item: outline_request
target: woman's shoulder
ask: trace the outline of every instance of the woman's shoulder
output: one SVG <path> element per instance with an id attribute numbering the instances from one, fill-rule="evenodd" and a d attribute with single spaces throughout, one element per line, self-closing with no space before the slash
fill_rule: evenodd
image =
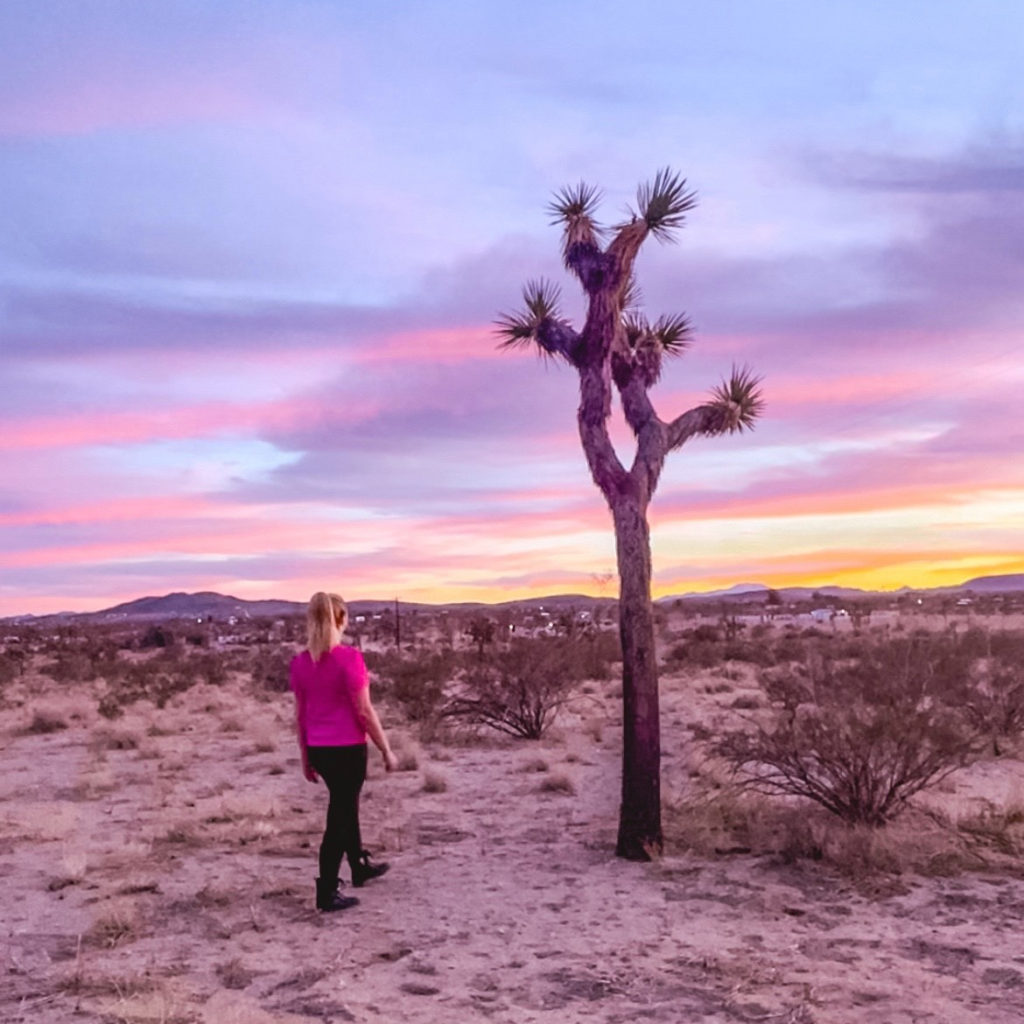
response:
<path id="1" fill-rule="evenodd" d="M 363 662 L 362 652 L 357 648 L 353 646 L 344 644 L 338 644 L 332 650 L 332 656 L 339 662 L 345 664 L 358 664 Z"/>

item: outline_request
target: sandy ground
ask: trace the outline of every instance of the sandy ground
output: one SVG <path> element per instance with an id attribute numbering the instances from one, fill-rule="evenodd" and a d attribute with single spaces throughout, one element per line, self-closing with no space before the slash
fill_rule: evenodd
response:
<path id="1" fill-rule="evenodd" d="M 788 1022 L 792 1024 L 1007 1024 L 1024 1021 L 1024 872 L 1020 863 L 937 878 L 910 874 L 865 886 L 810 860 L 786 864 L 778 856 L 681 852 L 677 843 L 655 864 L 625 863 L 613 857 L 619 765 L 613 684 L 600 684 L 577 718 L 569 714 L 549 741 L 419 745 L 396 729 L 409 769 L 385 777 L 375 755 L 364 801 L 364 839 L 393 869 L 360 891 L 361 905 L 343 913 L 319 916 L 312 907 L 315 854 L 326 793 L 301 779 L 291 737 L 287 695 L 263 703 L 238 693 L 198 686 L 160 711 L 141 705 L 113 724 L 98 718 L 88 697 L 52 693 L 37 700 L 65 718 L 69 728 L 46 735 L 23 734 L 30 706 L 0 710 L 0 894 L 2 898 L 0 1018 L 10 1022 L 216 1022 L 220 1024 L 367 1021 L 450 1022 Z M 685 790 L 699 758 L 686 723 L 696 714 L 712 728 L 736 694 L 665 680 L 665 799 Z M 952 801 L 1019 797 L 1024 781 L 1021 761 L 1006 759 L 983 765 L 940 797 Z"/>

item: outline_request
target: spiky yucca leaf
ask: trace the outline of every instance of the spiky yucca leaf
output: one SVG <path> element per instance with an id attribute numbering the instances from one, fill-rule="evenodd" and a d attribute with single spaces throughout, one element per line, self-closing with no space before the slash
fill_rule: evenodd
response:
<path id="1" fill-rule="evenodd" d="M 738 368 L 734 366 L 729 379 L 712 389 L 712 400 L 703 407 L 711 413 L 710 433 L 738 432 L 753 428 L 754 423 L 764 410 L 764 399 L 761 387 L 762 379 L 746 366 Z"/>
<path id="2" fill-rule="evenodd" d="M 672 315 L 664 315 L 658 318 L 651 328 L 652 333 L 659 343 L 665 354 L 674 356 L 681 355 L 692 343 L 692 323 L 685 314 L 676 314 Z"/>
<path id="3" fill-rule="evenodd" d="M 650 332 L 650 325 L 646 317 L 638 311 L 632 310 L 623 315 L 622 323 L 627 343 L 631 349 L 635 349 L 642 338 Z"/>
<path id="4" fill-rule="evenodd" d="M 624 290 L 622 298 L 622 309 L 625 311 L 637 311 L 642 302 L 642 293 L 635 276 L 631 274 Z"/>
<path id="5" fill-rule="evenodd" d="M 597 228 L 593 223 L 593 217 L 602 194 L 598 188 L 588 185 L 582 181 L 573 186 L 565 186 L 556 193 L 546 209 L 554 218 L 553 223 L 566 223 L 583 217 L 592 222 L 591 226 L 596 232 Z"/>
<path id="6" fill-rule="evenodd" d="M 638 188 L 637 197 L 640 218 L 645 221 L 650 231 L 658 240 L 663 242 L 671 240 L 673 233 L 683 225 L 686 213 L 696 205 L 697 199 L 696 192 L 686 188 L 686 179 L 666 167 L 657 172 L 653 181 L 645 183 Z"/>
<path id="7" fill-rule="evenodd" d="M 557 285 L 543 279 L 529 280 L 522 290 L 525 310 L 501 315 L 495 323 L 497 333 L 500 339 L 500 348 L 530 345 L 537 341 L 537 329 L 544 319 L 557 319 L 560 290 Z"/>
<path id="8" fill-rule="evenodd" d="M 545 318 L 557 318 L 560 295 L 560 288 L 552 282 L 542 279 L 534 279 L 527 282 L 523 290 L 523 299 L 528 310 L 538 321 Z"/>

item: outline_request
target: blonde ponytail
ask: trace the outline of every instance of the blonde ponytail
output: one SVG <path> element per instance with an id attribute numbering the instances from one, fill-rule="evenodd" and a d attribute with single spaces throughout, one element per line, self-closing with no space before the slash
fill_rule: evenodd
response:
<path id="1" fill-rule="evenodd" d="M 346 620 L 347 614 L 343 601 L 338 595 L 318 592 L 311 597 L 307 611 L 307 647 L 314 661 L 318 661 L 323 655 L 340 642 L 340 632 Z"/>

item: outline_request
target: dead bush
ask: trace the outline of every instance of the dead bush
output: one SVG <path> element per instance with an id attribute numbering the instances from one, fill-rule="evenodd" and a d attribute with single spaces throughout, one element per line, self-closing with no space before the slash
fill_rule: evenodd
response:
<path id="1" fill-rule="evenodd" d="M 61 716 L 53 712 L 45 711 L 37 711 L 23 731 L 27 734 L 47 734 L 68 729 L 68 725 L 66 720 Z"/>
<path id="2" fill-rule="evenodd" d="M 804 797 L 818 803 L 848 823 L 880 826 L 897 814 L 911 796 L 965 764 L 978 748 L 978 734 L 961 712 L 945 702 L 946 695 L 959 689 L 963 665 L 946 657 L 948 651 L 919 639 L 864 642 L 857 656 L 838 660 L 819 654 L 804 665 L 763 674 L 761 684 L 772 707 L 768 723 L 756 722 L 753 731 L 731 730 L 716 744 L 717 752 L 727 760 L 751 788 L 762 792 Z"/>
<path id="3" fill-rule="evenodd" d="M 528 739 L 541 739 L 559 709 L 570 699 L 572 686 L 580 679 L 581 662 L 576 644 L 560 637 L 513 641 L 507 650 L 493 652 L 486 661 L 470 669 L 463 679 L 461 692 L 445 705 L 444 717 L 461 719 L 477 725 L 484 725 L 510 736 Z"/>
<path id="4" fill-rule="evenodd" d="M 445 695 L 446 686 L 456 673 L 456 659 L 452 652 L 446 651 L 409 658 L 396 651 L 378 655 L 367 651 L 366 659 L 368 668 L 380 676 L 383 697 L 396 701 L 400 705 L 409 721 L 421 722 L 435 719 L 439 714 Z"/>

